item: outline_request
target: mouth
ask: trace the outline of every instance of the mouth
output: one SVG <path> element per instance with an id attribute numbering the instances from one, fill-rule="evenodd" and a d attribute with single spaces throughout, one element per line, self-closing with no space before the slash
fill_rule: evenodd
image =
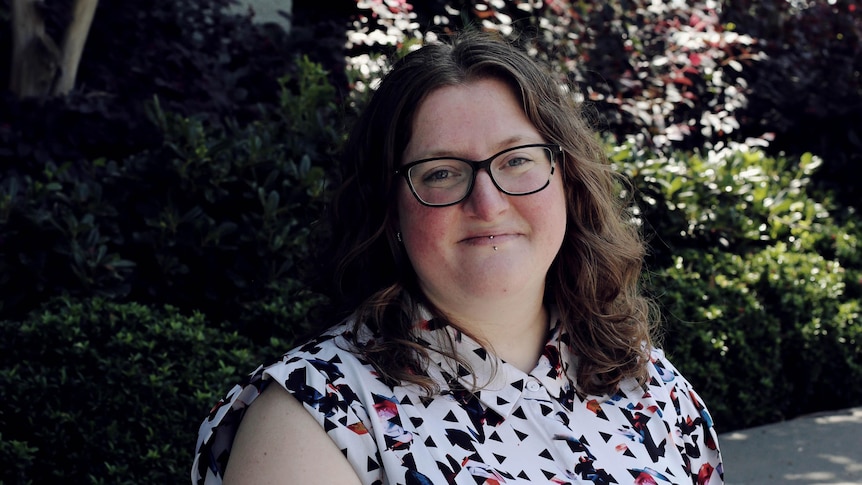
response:
<path id="1" fill-rule="evenodd" d="M 503 243 L 518 237 L 518 233 L 490 233 L 486 234 L 481 234 L 464 238 L 461 242 L 469 245 L 478 246 L 497 246 Z"/>

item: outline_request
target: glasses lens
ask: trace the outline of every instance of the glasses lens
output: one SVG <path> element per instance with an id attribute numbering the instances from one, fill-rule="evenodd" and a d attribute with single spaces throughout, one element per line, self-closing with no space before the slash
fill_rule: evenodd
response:
<path id="1" fill-rule="evenodd" d="M 463 198 L 469 189 L 471 184 L 473 168 L 470 164 L 460 160 L 450 159 L 438 159 L 417 164 L 409 169 L 409 178 L 413 189 L 416 194 L 424 203 L 432 205 L 444 205 L 456 202 Z"/>
<path id="2" fill-rule="evenodd" d="M 553 153 L 551 149 L 543 146 L 514 147 L 501 153 L 491 160 L 489 169 L 494 182 L 504 192 L 510 195 L 524 195 L 536 192 L 547 186 L 552 173 Z M 441 158 L 427 161 L 414 165 L 408 171 L 408 176 L 412 190 L 423 203 L 430 205 L 447 205 L 459 202 L 469 193 L 474 175 L 473 164 L 461 160 Z"/>
<path id="3" fill-rule="evenodd" d="M 553 155 L 550 149 L 546 147 L 537 147 L 520 147 L 501 153 L 491 162 L 491 172 L 496 183 L 503 191 L 511 195 L 519 195 L 532 193 L 542 189 L 546 186 L 551 176 Z"/>

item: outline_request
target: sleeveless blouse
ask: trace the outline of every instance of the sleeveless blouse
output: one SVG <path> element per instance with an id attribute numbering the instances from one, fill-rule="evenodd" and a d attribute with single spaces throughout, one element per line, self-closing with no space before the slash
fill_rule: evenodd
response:
<path id="1" fill-rule="evenodd" d="M 425 317 L 415 324 L 415 341 L 430 350 L 425 372 L 441 387 L 432 397 L 417 385 L 394 385 L 381 378 L 371 365 L 350 348 L 351 323 L 344 323 L 284 355 L 279 362 L 260 368 L 226 394 L 200 426 L 191 478 L 194 485 L 220 485 L 234 437 L 246 409 L 269 383 L 281 386 L 298 399 L 345 455 L 363 484 L 631 484 L 723 484 L 723 470 L 714 424 L 702 400 L 658 348 L 651 351 L 648 380 L 642 388 L 634 379 L 623 382 L 620 391 L 611 396 L 583 396 L 575 392 L 572 368 L 577 362 L 561 323 L 553 320 L 545 348 L 536 367 L 528 374 L 499 359 L 453 327 Z M 436 351 L 452 345 L 469 366 L 463 366 Z M 360 342 L 374 338 L 369 332 Z"/>

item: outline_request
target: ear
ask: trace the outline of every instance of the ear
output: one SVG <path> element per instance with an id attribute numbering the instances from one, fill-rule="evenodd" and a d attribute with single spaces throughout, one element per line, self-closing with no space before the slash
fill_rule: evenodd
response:
<path id="1" fill-rule="evenodd" d="M 396 209 L 390 212 L 386 226 L 385 235 L 388 243 L 391 256 L 399 279 L 404 284 L 412 278 L 413 270 L 404 243 L 404 238 L 401 229 L 400 222 Z"/>
<path id="2" fill-rule="evenodd" d="M 386 239 L 391 254 L 396 265 L 400 264 L 401 253 L 403 252 L 403 238 L 400 229 L 400 225 L 397 212 L 395 209 L 390 209 L 386 215 L 382 237 Z"/>

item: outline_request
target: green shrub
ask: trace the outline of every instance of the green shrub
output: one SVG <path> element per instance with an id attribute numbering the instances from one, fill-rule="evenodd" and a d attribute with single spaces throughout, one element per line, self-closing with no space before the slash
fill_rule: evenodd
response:
<path id="1" fill-rule="evenodd" d="M 675 257 L 673 265 L 651 274 L 650 286 L 654 288 L 661 303 L 665 323 L 663 329 L 663 347 L 673 362 L 693 384 L 706 401 L 720 431 L 724 431 L 779 420 L 785 416 L 781 397 L 786 394 L 781 355 L 781 324 L 748 286 L 748 281 L 739 275 L 727 276 L 738 270 L 742 262 L 738 256 L 717 253 L 707 254 L 688 250 Z"/>
<path id="2" fill-rule="evenodd" d="M 0 308 L 0 318 L 18 318 L 53 295 L 94 296 L 175 305 L 186 311 L 201 310 L 217 320 L 228 320 L 265 340 L 276 330 L 267 323 L 243 319 L 250 305 L 284 291 L 307 291 L 307 275 L 313 275 L 314 267 L 309 267 L 312 244 L 310 236 L 321 214 L 333 153 L 341 143 L 333 90 L 320 66 L 302 58 L 297 63 L 296 74 L 282 79 L 278 110 L 263 110 L 258 121 L 243 126 L 231 122 L 224 128 L 197 118 L 164 112 L 156 99 L 151 108 L 151 118 L 163 135 L 163 145 L 120 160 L 100 158 L 87 162 L 1 167 L 0 192 L 0 291 L 4 296 Z M 295 322 L 282 322 L 283 328 Z"/>
<path id="3" fill-rule="evenodd" d="M 862 325 L 860 314 L 860 268 L 858 218 L 851 212 L 839 218 L 832 216 L 830 199 L 820 200 L 810 193 L 812 179 L 820 165 L 819 159 L 808 154 L 799 159 L 767 156 L 763 151 L 736 144 L 700 155 L 679 153 L 666 158 L 628 145 L 616 148 L 613 158 L 634 181 L 640 221 L 652 239 L 649 265 L 652 272 L 648 283 L 663 306 L 666 323 L 664 346 L 679 368 L 693 381 L 709 403 L 721 431 L 776 421 L 808 412 L 858 405 L 862 400 Z"/>
<path id="4" fill-rule="evenodd" d="M 279 112 L 263 113 L 260 120 L 243 127 L 233 126 L 224 131 L 196 119 L 164 114 L 156 105 L 152 116 L 165 135 L 164 147 L 131 157 L 124 162 L 127 175 L 115 188 L 113 203 L 127 209 L 118 227 L 128 238 L 124 254 L 140 266 L 129 297 L 137 301 L 167 302 L 185 309 L 197 309 L 243 326 L 245 334 L 265 339 L 294 322 L 283 322 L 276 328 L 245 318 L 246 308 L 282 290 L 306 291 L 316 269 L 313 265 L 313 233 L 324 211 L 324 198 L 332 174 L 334 151 L 340 146 L 343 135 L 339 129 L 333 91 L 321 67 L 302 57 L 295 78 L 283 78 Z"/>
<path id="5" fill-rule="evenodd" d="M 0 321 L 0 385 L 4 395 L 0 415 L 0 462 L 5 464 L 0 474 L 0 483 L 182 483 L 188 475 L 198 426 L 206 411 L 241 373 L 250 371 L 260 357 L 246 339 L 208 324 L 201 313 L 181 314 L 175 308 L 112 303 L 103 299 L 83 300 L 58 299 L 20 321 Z"/>
<path id="6" fill-rule="evenodd" d="M 683 251 L 674 265 L 656 272 L 650 284 L 659 291 L 666 321 L 664 345 L 673 360 L 707 400 L 720 430 L 724 431 L 773 422 L 812 412 L 858 405 L 862 400 L 862 391 L 857 384 L 862 378 L 862 324 L 858 299 L 848 299 L 844 291 L 845 275 L 839 264 L 812 253 L 796 254 L 782 243 L 746 257 L 718 251 Z"/>

